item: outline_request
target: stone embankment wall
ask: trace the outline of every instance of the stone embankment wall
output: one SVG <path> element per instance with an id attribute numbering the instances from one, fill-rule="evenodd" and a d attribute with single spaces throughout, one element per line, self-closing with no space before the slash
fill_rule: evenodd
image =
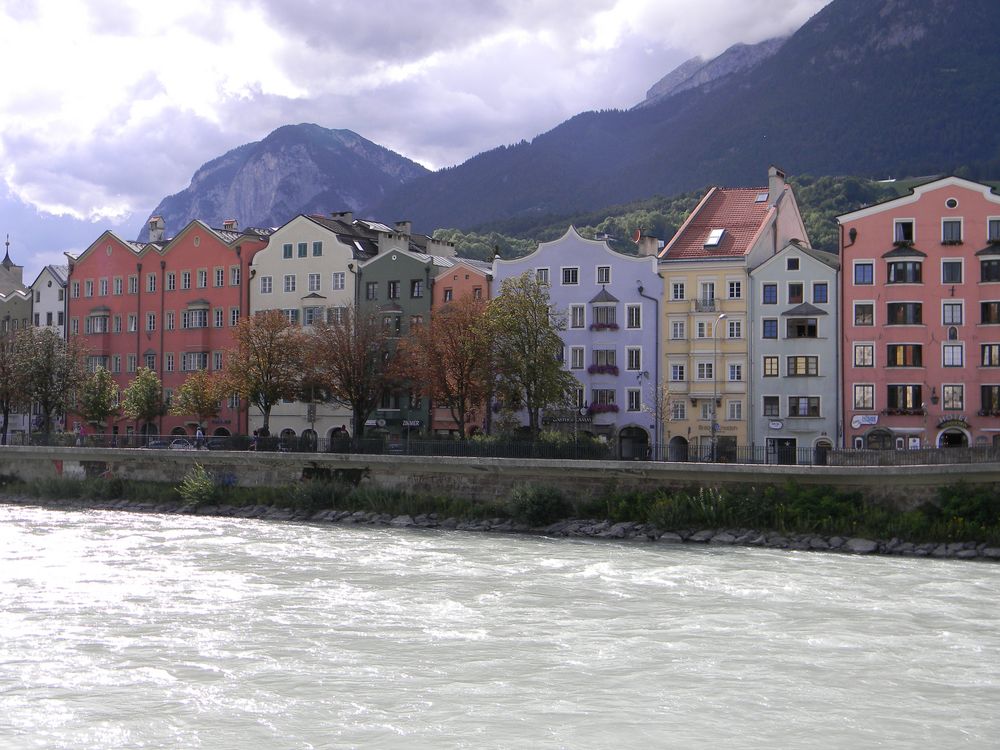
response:
<path id="1" fill-rule="evenodd" d="M 904 509 L 933 498 L 939 486 L 964 482 L 975 485 L 1000 483 L 1000 464 L 969 464 L 892 467 L 814 467 L 638 462 L 390 456 L 125 449 L 14 447 L 0 447 L 0 474 L 26 480 L 57 477 L 116 476 L 126 479 L 177 483 L 195 463 L 202 463 L 220 482 L 249 486 L 284 486 L 312 477 L 328 477 L 417 493 L 491 501 L 505 500 L 516 486 L 552 486 L 574 497 L 600 496 L 611 490 L 648 491 L 698 486 L 781 485 L 791 481 L 807 485 L 826 485 L 843 490 L 858 490 L 867 500 L 887 502 Z"/>

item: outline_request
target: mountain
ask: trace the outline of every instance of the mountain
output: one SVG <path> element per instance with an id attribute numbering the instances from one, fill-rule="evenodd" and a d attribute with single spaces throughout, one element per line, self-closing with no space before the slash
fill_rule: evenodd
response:
<path id="1" fill-rule="evenodd" d="M 988 30 L 1000 27 L 1000 4 L 994 0 L 833 0 L 771 54 L 748 68 L 712 80 L 710 86 L 691 88 L 629 111 L 585 112 L 528 142 L 496 148 L 455 167 L 419 177 L 396 190 L 369 211 L 374 215 L 409 217 L 419 232 L 439 227 L 473 227 L 507 218 L 539 216 L 591 209 L 658 194 L 670 195 L 712 184 L 763 185 L 768 164 L 779 164 L 790 174 L 886 176 L 964 171 L 973 178 L 1000 171 L 1000 130 L 992 126 L 1000 115 L 1000 100 L 993 93 L 1000 83 L 1000 46 L 993 44 Z"/>
<path id="2" fill-rule="evenodd" d="M 730 47 L 717 57 L 707 61 L 699 57 L 689 59 L 662 78 L 647 91 L 646 99 L 637 106 L 649 106 L 677 93 L 692 89 L 698 89 L 704 93 L 731 74 L 750 70 L 777 52 L 786 41 L 787 37 L 777 37 L 751 45 L 739 43 Z"/>
<path id="3" fill-rule="evenodd" d="M 327 213 L 333 210 L 359 210 L 379 201 L 390 191 L 428 172 L 426 168 L 368 140 L 349 130 L 330 130 L 311 123 L 280 127 L 260 141 L 238 147 L 200 167 L 185 190 L 163 199 L 150 216 L 163 216 L 169 235 L 178 231 L 196 217 L 218 227 L 225 219 L 236 218 L 242 225 L 267 227 L 280 225 L 299 213 Z M 148 222 L 140 232 L 139 239 L 146 239 Z"/>

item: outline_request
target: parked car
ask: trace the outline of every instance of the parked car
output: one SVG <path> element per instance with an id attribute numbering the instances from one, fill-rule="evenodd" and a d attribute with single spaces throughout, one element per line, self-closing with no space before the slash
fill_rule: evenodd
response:
<path id="1" fill-rule="evenodd" d="M 176 438 L 169 444 L 169 449 L 176 450 L 195 450 L 195 445 L 189 440 L 185 438 Z"/>
<path id="2" fill-rule="evenodd" d="M 230 439 L 226 437 L 213 437 L 207 439 L 206 446 L 208 450 L 231 450 Z"/>
<path id="3" fill-rule="evenodd" d="M 169 447 L 169 445 L 166 441 L 162 440 L 149 440 L 145 445 L 141 446 L 142 448 L 155 449 L 165 449 Z"/>

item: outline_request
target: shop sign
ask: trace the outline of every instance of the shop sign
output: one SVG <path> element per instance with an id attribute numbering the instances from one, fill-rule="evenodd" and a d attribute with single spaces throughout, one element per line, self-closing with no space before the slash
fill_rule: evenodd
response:
<path id="1" fill-rule="evenodd" d="M 872 426 L 877 424 L 878 422 L 879 415 L 875 414 L 861 414 L 852 416 L 851 424 L 852 428 L 856 429 L 865 426 Z"/>
<path id="2" fill-rule="evenodd" d="M 771 420 L 768 424 L 769 429 L 776 430 L 781 430 L 783 427 L 783 422 L 780 420 Z"/>

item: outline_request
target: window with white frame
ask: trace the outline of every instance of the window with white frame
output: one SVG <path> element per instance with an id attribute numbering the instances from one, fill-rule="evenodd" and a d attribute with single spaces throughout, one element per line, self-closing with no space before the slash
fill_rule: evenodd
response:
<path id="1" fill-rule="evenodd" d="M 960 384 L 943 385 L 942 392 L 943 408 L 947 410 L 959 410 L 964 409 L 964 386 Z"/>
<path id="2" fill-rule="evenodd" d="M 682 282 L 673 282 L 671 286 L 671 299 L 675 301 L 680 301 L 685 299 L 685 284 Z"/>
<path id="3" fill-rule="evenodd" d="M 685 381 L 685 364 L 672 364 L 670 367 L 671 381 L 676 382 L 681 382 Z"/>
<path id="4" fill-rule="evenodd" d="M 728 337 L 732 339 L 737 339 L 742 338 L 742 321 L 738 320 L 728 320 Z"/>
<path id="5" fill-rule="evenodd" d="M 165 371 L 169 372 L 173 372 L 175 368 L 175 357 L 173 353 L 164 353 L 164 363 Z"/>
<path id="6" fill-rule="evenodd" d="M 714 371 L 712 362 L 699 362 L 697 365 L 697 380 L 712 380 Z"/>
<path id="7" fill-rule="evenodd" d="M 208 327 L 208 309 L 191 309 L 182 311 L 182 329 L 199 328 L 204 328 Z"/>
<path id="8" fill-rule="evenodd" d="M 961 344 L 945 344 L 943 347 L 943 367 L 964 367 L 964 346 Z"/>
<path id="9" fill-rule="evenodd" d="M 208 273 L 207 269 L 199 269 L 197 272 L 197 284 L 198 288 L 207 288 L 208 284 Z"/>
<path id="10" fill-rule="evenodd" d="M 241 282 L 241 270 L 240 266 L 236 265 L 230 267 L 230 286 L 239 286 Z"/>
<path id="11" fill-rule="evenodd" d="M 562 285 L 578 285 L 579 281 L 579 267 L 567 267 L 562 269 Z"/>
<path id="12" fill-rule="evenodd" d="M 626 307 L 626 327 L 629 329 L 640 329 L 642 324 L 642 309 L 640 304 L 628 304 Z"/>
<path id="13" fill-rule="evenodd" d="M 332 275 L 332 290 L 339 291 L 344 289 L 346 279 L 345 272 L 334 272 Z"/>
<path id="14" fill-rule="evenodd" d="M 137 314 L 131 313 L 133 314 L 129 314 L 127 320 L 128 332 L 136 332 L 138 328 L 138 321 Z"/>
<path id="15" fill-rule="evenodd" d="M 570 328 L 581 329 L 585 327 L 585 305 L 578 304 L 570 305 Z"/>
<path id="16" fill-rule="evenodd" d="M 672 321 L 671 326 L 671 340 L 686 339 L 685 330 L 685 323 L 682 321 Z"/>
<path id="17" fill-rule="evenodd" d="M 713 407 L 710 401 L 702 400 L 699 405 L 700 407 L 700 419 L 707 421 L 712 419 L 714 415 Z"/>
<path id="18" fill-rule="evenodd" d="M 591 390 L 591 405 L 612 405 L 616 403 L 616 393 L 614 389 L 600 388 L 596 388 Z"/>
<path id="19" fill-rule="evenodd" d="M 208 365 L 208 352 L 187 352 L 182 355 L 182 371 L 188 372 L 207 369 Z"/>
<path id="20" fill-rule="evenodd" d="M 854 367 L 874 367 L 874 343 L 856 343 L 854 346 Z"/>
<path id="21" fill-rule="evenodd" d="M 642 368 L 641 354 L 642 350 L 638 347 L 626 347 L 627 363 L 627 370 L 634 371 L 640 371 Z"/>
<path id="22" fill-rule="evenodd" d="M 166 275 L 166 287 L 167 291 L 176 291 L 176 272 L 168 272 Z"/>
<path id="23" fill-rule="evenodd" d="M 321 291 L 321 275 L 318 273 L 309 273 L 307 281 L 308 285 L 308 292 L 317 292 Z"/>
<path id="24" fill-rule="evenodd" d="M 240 307 L 230 307 L 230 326 L 234 327 L 238 325 L 240 320 Z"/>
<path id="25" fill-rule="evenodd" d="M 223 287 L 225 284 L 225 269 L 218 267 L 214 269 L 214 287 Z"/>
<path id="26" fill-rule="evenodd" d="M 697 321 L 696 328 L 696 335 L 699 339 L 711 337 L 710 336 L 711 327 L 710 324 L 704 321 Z"/>
<path id="27" fill-rule="evenodd" d="M 597 284 L 611 284 L 611 266 L 597 266 Z"/>
<path id="28" fill-rule="evenodd" d="M 224 326 L 225 318 L 225 313 L 224 308 L 215 308 L 213 312 L 214 318 L 214 325 L 216 328 L 220 328 Z"/>
<path id="29" fill-rule="evenodd" d="M 213 370 L 219 371 L 223 369 L 223 352 L 219 351 L 213 351 Z"/>
<path id="30" fill-rule="evenodd" d="M 627 411 L 634 412 L 641 411 L 641 393 L 639 389 L 635 388 L 627 389 Z"/>
<path id="31" fill-rule="evenodd" d="M 729 381 L 743 381 L 742 377 L 743 371 L 741 363 L 729 363 Z"/>
<path id="32" fill-rule="evenodd" d="M 670 420 L 686 420 L 687 417 L 686 412 L 686 402 L 682 400 L 673 400 L 670 405 Z"/>
<path id="33" fill-rule="evenodd" d="M 942 305 L 942 323 L 945 325 L 963 325 L 963 302 L 944 302 Z"/>
<path id="34" fill-rule="evenodd" d="M 107 296 L 109 287 L 107 278 L 101 278 L 99 281 L 99 292 L 100 296 Z M 36 302 L 40 302 L 40 295 L 36 295 Z"/>
<path id="35" fill-rule="evenodd" d="M 943 284 L 960 284 L 963 280 L 963 264 L 961 260 L 942 260 L 941 265 L 941 276 Z"/>
<path id="36" fill-rule="evenodd" d="M 264 294 L 268 294 L 272 293 L 272 288 L 273 280 L 271 276 L 262 276 L 260 280 L 260 293 Z"/>
<path id="37" fill-rule="evenodd" d="M 962 241 L 962 219 L 942 219 L 942 244 L 960 244 Z"/>
<path id="38" fill-rule="evenodd" d="M 728 282 L 729 299 L 742 299 L 742 281 L 734 280 Z"/>
<path id="39" fill-rule="evenodd" d="M 146 331 L 156 331 L 156 312 L 146 312 Z"/>
<path id="40" fill-rule="evenodd" d="M 729 421 L 742 421 L 742 400 L 733 400 L 727 402 L 727 417 Z"/>
<path id="41" fill-rule="evenodd" d="M 547 285 L 550 283 L 549 274 L 549 268 L 536 268 L 535 271 L 536 282 L 540 285 Z"/>
<path id="42" fill-rule="evenodd" d="M 284 292 L 296 292 L 296 276 L 293 274 L 285 274 L 283 280 L 283 286 Z"/>
<path id="43" fill-rule="evenodd" d="M 584 369 L 585 353 L 585 349 L 581 346 L 574 346 L 570 348 L 570 365 L 571 369 Z"/>
<path id="44" fill-rule="evenodd" d="M 874 384 L 854 384 L 853 389 L 853 397 L 854 409 L 863 410 L 870 410 L 874 409 Z"/>

